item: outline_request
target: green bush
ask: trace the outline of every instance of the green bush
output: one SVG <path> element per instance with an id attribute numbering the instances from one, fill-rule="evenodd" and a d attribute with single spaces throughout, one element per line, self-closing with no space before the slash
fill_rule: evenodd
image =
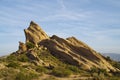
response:
<path id="1" fill-rule="evenodd" d="M 50 76 L 47 78 L 43 80 L 59 80 L 57 78 L 53 76 Z"/>
<path id="2" fill-rule="evenodd" d="M 90 73 L 98 73 L 99 69 L 98 71 L 98 68 L 92 68 L 90 71 Z"/>
<path id="3" fill-rule="evenodd" d="M 73 72 L 78 73 L 80 73 L 80 69 L 79 68 L 75 66 L 69 65 L 67 68 Z"/>
<path id="4" fill-rule="evenodd" d="M 113 76 L 106 79 L 107 80 L 120 80 L 120 77 L 118 76 L 119 77 Z"/>
<path id="5" fill-rule="evenodd" d="M 47 73 L 47 69 L 42 66 L 37 66 L 36 69 L 37 72 L 42 73 L 42 72 Z"/>
<path id="6" fill-rule="evenodd" d="M 19 72 L 16 76 L 15 80 L 32 80 L 39 77 L 38 76 L 38 75 L 34 73 L 27 73 Z"/>
<path id="7" fill-rule="evenodd" d="M 24 54 L 20 54 L 22 55 L 18 56 L 18 60 L 22 62 L 28 62 L 29 60 L 29 58 Z"/>
<path id="8" fill-rule="evenodd" d="M 9 64 L 5 66 L 9 67 L 16 68 L 20 67 L 20 64 L 17 62 L 11 62 L 9 63 L 7 63 Z"/>
<path id="9" fill-rule="evenodd" d="M 4 69 L 0 69 L 0 79 L 5 80 L 14 80 L 15 77 L 17 72 L 12 68 L 2 68 Z"/>
<path id="10" fill-rule="evenodd" d="M 27 42 L 26 45 L 28 49 L 34 48 L 35 46 L 33 43 L 29 42 Z"/>
<path id="11" fill-rule="evenodd" d="M 17 61 L 17 56 L 12 54 L 8 56 L 7 55 L 6 61 L 10 62 L 13 61 Z"/>
<path id="12" fill-rule="evenodd" d="M 106 60 L 108 61 L 112 61 L 109 55 L 108 57 L 107 55 Z"/>
<path id="13" fill-rule="evenodd" d="M 120 69 L 120 63 L 118 62 L 116 62 L 112 65 L 115 67 L 119 69 Z"/>
<path id="14" fill-rule="evenodd" d="M 61 77 L 67 77 L 71 75 L 71 71 L 67 69 L 61 68 L 57 68 L 53 69 L 52 73 L 54 76 Z"/>
<path id="15" fill-rule="evenodd" d="M 108 74 L 107 73 L 106 69 L 99 69 L 99 72 L 104 74 Z"/>

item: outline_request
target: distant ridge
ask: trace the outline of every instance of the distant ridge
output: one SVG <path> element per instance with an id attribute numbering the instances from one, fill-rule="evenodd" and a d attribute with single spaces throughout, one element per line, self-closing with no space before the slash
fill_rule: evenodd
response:
<path id="1" fill-rule="evenodd" d="M 108 56 L 112 59 L 116 61 L 120 61 L 120 54 L 116 53 L 102 53 L 103 55 L 107 57 Z"/>

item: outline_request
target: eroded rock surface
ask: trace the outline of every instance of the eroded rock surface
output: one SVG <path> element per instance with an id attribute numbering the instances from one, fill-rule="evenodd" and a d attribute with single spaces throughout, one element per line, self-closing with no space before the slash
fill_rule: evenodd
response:
<path id="1" fill-rule="evenodd" d="M 49 38 L 49 37 L 37 24 L 32 21 L 29 26 L 28 29 L 25 29 L 26 43 L 28 42 L 32 42 L 34 44 L 39 46 L 43 46 L 49 50 L 53 56 L 55 56 L 61 60 L 68 63 L 79 67 L 83 69 L 88 70 L 92 69 L 94 67 L 102 69 L 106 69 L 108 71 L 113 70 L 111 71 L 116 71 L 116 70 L 110 63 L 106 61 L 104 57 L 100 54 L 98 53 L 86 44 L 85 43 L 78 40 L 74 37 L 70 37 L 66 39 L 61 38 L 55 35 L 53 35 L 53 36 Z M 29 52 L 29 57 L 32 59 L 36 59 L 37 61 L 37 57 L 34 52 Z"/>
<path id="2" fill-rule="evenodd" d="M 27 48 L 25 43 L 21 42 L 19 42 L 19 46 L 18 53 L 22 53 L 28 50 L 27 49 Z"/>
<path id="3" fill-rule="evenodd" d="M 49 49 L 53 55 L 59 58 L 64 61 L 69 63 L 73 65 L 75 65 L 83 69 L 89 70 L 94 67 L 102 69 L 111 70 L 115 71 L 115 70 L 102 56 L 92 49 L 87 45 L 73 37 L 69 38 L 67 38 L 67 40 L 64 39 L 54 35 L 55 36 L 53 36 L 49 39 L 44 40 L 40 42 L 40 45 L 43 45 Z"/>
<path id="4" fill-rule="evenodd" d="M 42 40 L 47 39 L 49 38 L 47 34 L 41 29 L 39 25 L 32 21 L 31 20 L 30 26 L 28 28 L 24 30 L 26 38 L 26 43 L 29 42 L 31 42 L 35 44 L 36 45 L 38 45 L 36 44 Z"/>

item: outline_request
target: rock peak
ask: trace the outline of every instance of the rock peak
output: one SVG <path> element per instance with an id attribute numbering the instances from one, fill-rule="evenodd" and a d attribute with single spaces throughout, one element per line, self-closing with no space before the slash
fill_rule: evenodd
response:
<path id="1" fill-rule="evenodd" d="M 31 20 L 30 25 L 39 25 L 33 21 L 32 22 Z"/>
<path id="2" fill-rule="evenodd" d="M 26 42 L 30 42 L 36 45 L 42 40 L 47 39 L 49 38 L 47 34 L 43 31 L 39 25 L 32 21 L 31 20 L 29 27 L 28 28 L 24 30 L 26 39 Z"/>

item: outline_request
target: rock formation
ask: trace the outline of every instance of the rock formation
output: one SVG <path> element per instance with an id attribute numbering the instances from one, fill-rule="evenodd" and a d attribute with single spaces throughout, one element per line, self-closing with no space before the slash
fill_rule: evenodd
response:
<path id="1" fill-rule="evenodd" d="M 26 46 L 23 42 L 19 42 L 19 48 L 18 53 L 22 53 L 26 51 L 27 51 L 27 47 Z"/>
<path id="2" fill-rule="evenodd" d="M 49 38 L 47 34 L 40 28 L 40 26 L 35 23 L 36 22 L 31 21 L 30 26 L 26 29 L 24 30 L 26 38 L 26 42 L 31 42 L 35 44 L 37 47 L 37 43 L 41 41 L 41 40 L 48 39 Z"/>
<path id="3" fill-rule="evenodd" d="M 117 70 L 108 62 L 104 59 L 104 57 L 91 48 L 86 44 L 78 40 L 74 37 L 70 37 L 66 39 L 64 39 L 54 35 L 52 37 L 48 37 L 48 36 L 37 24 L 32 21 L 29 26 L 28 29 L 25 29 L 26 43 L 29 42 L 30 42 L 34 44 L 39 46 L 43 46 L 47 48 L 51 53 L 54 56 L 60 59 L 60 60 L 68 63 L 79 67 L 80 68 L 87 70 L 89 70 L 95 67 L 95 68 L 106 69 L 108 71 L 112 70 L 113 71 Z M 32 53 L 33 57 L 34 56 L 33 54 L 35 53 Z M 35 59 L 37 58 L 35 57 L 34 57 Z M 31 56 L 31 51 L 30 54 Z M 32 56 L 31 57 L 32 59 Z"/>
<path id="4" fill-rule="evenodd" d="M 27 57 L 28 55 L 29 59 L 39 61 L 39 59 L 36 52 L 34 50 L 29 50 L 27 53 Z"/>
<path id="5" fill-rule="evenodd" d="M 58 58 L 59 58 L 65 62 L 69 63 L 73 65 L 75 65 L 83 69 L 88 70 L 89 70 L 94 67 L 102 69 L 111 70 L 115 71 L 115 70 L 102 56 L 88 46 L 82 42 L 73 37 L 69 38 L 66 39 L 68 40 L 66 40 L 62 38 L 58 38 L 60 37 L 53 35 L 55 36 L 53 36 L 49 39 L 44 40 L 40 42 L 40 45 L 44 45 L 48 49 L 50 50 L 52 54 Z"/>

